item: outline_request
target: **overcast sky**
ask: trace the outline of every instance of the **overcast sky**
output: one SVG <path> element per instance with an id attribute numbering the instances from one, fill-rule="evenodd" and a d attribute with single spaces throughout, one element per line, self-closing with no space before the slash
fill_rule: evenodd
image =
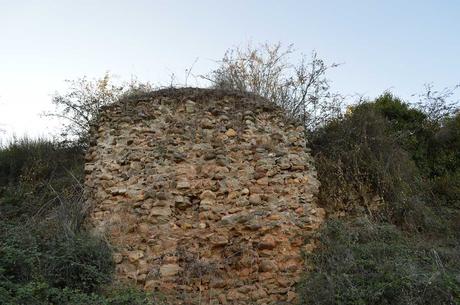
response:
<path id="1" fill-rule="evenodd" d="M 56 91 L 65 91 L 64 79 L 75 79 L 82 76 L 101 77 L 107 70 L 124 80 L 136 75 L 140 80 L 167 83 L 172 72 L 176 73 L 180 81 L 186 68 L 199 58 L 193 72 L 199 74 L 210 70 L 228 48 L 251 41 L 293 43 L 299 52 L 309 53 L 315 49 L 326 61 L 345 63 L 330 75 L 334 89 L 345 94 L 362 94 L 373 97 L 389 89 L 404 98 L 421 91 L 423 83 L 432 82 L 439 87 L 452 86 L 460 82 L 460 0 L 409 1 L 369 0 L 338 1 L 273 1 L 265 0 L 199 1 L 139 1 L 133 0 L 115 1 L 42 0 L 38 1 L 0 0 L 0 128 L 7 130 L 0 137 L 9 137 L 13 133 L 19 136 L 26 134 L 34 136 L 48 134 L 56 129 L 56 124 L 38 115 L 42 112 L 51 109 L 51 95 Z"/>

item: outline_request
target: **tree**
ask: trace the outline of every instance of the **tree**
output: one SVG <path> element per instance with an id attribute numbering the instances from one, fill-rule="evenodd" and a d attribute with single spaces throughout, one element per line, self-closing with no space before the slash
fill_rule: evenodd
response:
<path id="1" fill-rule="evenodd" d="M 291 117 L 301 120 L 307 129 L 313 130 L 341 112 L 342 96 L 330 90 L 330 82 L 326 75 L 327 71 L 338 66 L 338 64 L 326 64 L 314 51 L 309 59 L 303 55 L 297 64 L 290 63 L 290 56 L 294 54 L 293 44 L 284 48 L 280 43 L 272 44 L 265 43 L 255 47 L 249 44 L 244 48 L 239 47 L 227 50 L 218 68 L 214 70 L 208 75 L 203 77 L 211 82 L 215 88 L 230 89 L 257 94 L 283 107 Z"/>
<path id="2" fill-rule="evenodd" d="M 152 90 L 152 86 L 148 83 L 141 83 L 135 78 L 128 82 L 118 85 L 114 83 L 110 74 L 106 73 L 102 78 L 90 80 L 85 77 L 80 78 L 76 80 L 66 80 L 69 85 L 66 93 L 62 94 L 57 93 L 53 96 L 52 101 L 56 108 L 54 112 L 46 113 L 46 116 L 59 118 L 64 120 L 63 130 L 61 135 L 66 139 L 78 141 L 85 144 L 88 138 L 92 122 L 98 118 L 101 108 L 114 102 L 124 95 L 133 94 Z"/>
<path id="3" fill-rule="evenodd" d="M 435 89 L 433 83 L 429 83 L 424 85 L 423 92 L 418 94 L 413 94 L 420 100 L 415 104 L 421 111 L 425 113 L 429 119 L 431 121 L 436 124 L 441 124 L 445 119 L 454 115 L 459 111 L 460 101 L 452 99 L 457 89 L 460 88 L 460 83 L 452 88 L 446 87 L 440 90 Z"/>

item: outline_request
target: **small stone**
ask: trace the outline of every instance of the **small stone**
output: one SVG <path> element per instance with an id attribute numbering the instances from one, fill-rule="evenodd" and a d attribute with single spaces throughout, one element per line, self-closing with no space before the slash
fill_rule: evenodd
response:
<path id="1" fill-rule="evenodd" d="M 241 293 L 234 289 L 231 289 L 227 295 L 227 300 L 233 301 L 237 301 L 245 298 L 245 295 Z"/>
<path id="2" fill-rule="evenodd" d="M 190 182 L 189 182 L 185 180 L 181 181 L 178 181 L 177 184 L 177 188 L 180 189 L 186 189 L 190 188 Z"/>
<path id="3" fill-rule="evenodd" d="M 210 241 L 214 246 L 223 246 L 227 244 L 228 244 L 228 239 L 227 237 L 222 235 L 217 235 L 215 234 L 211 236 Z"/>
<path id="4" fill-rule="evenodd" d="M 141 233 L 146 234 L 150 232 L 150 228 L 149 224 L 145 223 L 140 223 L 138 226 L 138 231 Z"/>
<path id="5" fill-rule="evenodd" d="M 227 299 L 225 295 L 226 294 L 219 294 L 218 297 L 219 301 L 222 305 L 226 305 L 228 304 Z"/>
<path id="6" fill-rule="evenodd" d="M 208 152 L 203 155 L 204 160 L 208 161 L 211 160 L 215 159 L 216 158 L 216 154 L 212 152 Z"/>
<path id="7" fill-rule="evenodd" d="M 138 261 L 138 267 L 137 265 L 138 273 L 141 274 L 147 274 L 150 270 L 149 264 L 148 264 L 146 260 L 142 260 L 142 259 Z"/>
<path id="8" fill-rule="evenodd" d="M 246 222 L 245 227 L 251 230 L 259 230 L 262 226 L 262 224 L 260 220 L 256 219 L 252 219 L 247 223 Z"/>
<path id="9" fill-rule="evenodd" d="M 226 282 L 223 278 L 217 277 L 212 277 L 210 283 L 210 287 L 213 288 L 224 288 L 226 286 Z"/>
<path id="10" fill-rule="evenodd" d="M 133 263 L 144 257 L 144 252 L 140 250 L 136 250 L 138 251 L 132 251 L 128 253 L 128 257 L 129 261 Z"/>
<path id="11" fill-rule="evenodd" d="M 186 112 L 189 113 L 193 113 L 195 110 L 195 102 L 191 101 L 192 100 L 187 100 L 185 103 Z"/>
<path id="12" fill-rule="evenodd" d="M 213 122 L 209 119 L 207 118 L 205 118 L 201 120 L 201 126 L 205 129 L 212 129 L 214 126 Z"/>
<path id="13" fill-rule="evenodd" d="M 167 198 L 167 194 L 164 192 L 158 192 L 156 195 L 157 199 L 162 200 L 166 200 Z"/>
<path id="14" fill-rule="evenodd" d="M 165 257 L 164 257 L 163 261 L 165 264 L 169 264 L 176 263 L 178 261 L 178 257 L 176 256 L 167 256 Z"/>
<path id="15" fill-rule="evenodd" d="M 254 175 L 255 180 L 256 179 L 259 179 L 264 177 L 266 176 L 266 172 L 264 171 L 256 171 Z"/>
<path id="16" fill-rule="evenodd" d="M 206 211 L 210 211 L 213 205 L 214 205 L 214 201 L 210 199 L 203 199 L 202 201 L 201 199 L 199 206 L 199 210 L 203 212 Z"/>
<path id="17" fill-rule="evenodd" d="M 185 161 L 187 157 L 187 155 L 183 153 L 174 153 L 173 155 L 173 159 L 176 163 L 177 162 Z"/>
<path id="18" fill-rule="evenodd" d="M 302 207 L 298 207 L 300 208 L 295 209 L 295 212 L 299 215 L 303 215 L 304 213 L 304 208 Z"/>
<path id="19" fill-rule="evenodd" d="M 278 268 L 275 262 L 271 260 L 267 259 L 264 259 L 260 261 L 259 266 L 259 271 L 262 272 L 273 272 L 278 270 Z"/>
<path id="20" fill-rule="evenodd" d="M 241 190 L 241 194 L 244 195 L 248 195 L 250 192 L 248 188 L 244 188 Z"/>
<path id="21" fill-rule="evenodd" d="M 206 190 L 202 192 L 200 196 L 200 199 L 203 200 L 207 199 L 211 200 L 215 200 L 216 198 L 216 194 L 212 191 L 210 190 Z"/>
<path id="22" fill-rule="evenodd" d="M 227 173 L 229 173 L 229 169 L 227 167 L 223 166 L 220 166 L 215 168 L 215 174 L 213 176 L 214 179 L 221 180 L 225 178 L 226 178 Z"/>
<path id="23" fill-rule="evenodd" d="M 89 174 L 90 173 L 93 171 L 94 171 L 95 167 L 94 164 L 89 164 L 87 163 L 84 168 L 85 174 Z"/>
<path id="24" fill-rule="evenodd" d="M 153 291 L 160 286 L 160 281 L 156 280 L 149 280 L 145 282 L 144 286 L 144 290 L 149 291 Z"/>
<path id="25" fill-rule="evenodd" d="M 205 224 L 207 223 L 199 223 L 199 228 L 201 229 L 205 229 L 207 225 Z"/>
<path id="26" fill-rule="evenodd" d="M 227 225 L 232 225 L 236 223 L 237 223 L 238 219 L 237 215 L 226 215 L 221 218 L 221 220 L 222 224 Z"/>
<path id="27" fill-rule="evenodd" d="M 127 189 L 122 187 L 115 187 L 110 189 L 112 195 L 122 195 L 126 193 Z"/>
<path id="28" fill-rule="evenodd" d="M 288 291 L 287 296 L 287 302 L 294 302 L 297 298 L 297 294 L 293 291 Z"/>
<path id="29" fill-rule="evenodd" d="M 229 200 L 232 200 L 237 198 L 241 195 L 238 192 L 234 191 L 230 192 L 229 192 L 227 196 L 228 201 Z"/>
<path id="30" fill-rule="evenodd" d="M 225 134 L 229 137 L 233 137 L 237 136 L 237 132 L 233 129 L 231 128 L 227 130 Z"/>
<path id="31" fill-rule="evenodd" d="M 261 196 L 258 194 L 251 194 L 249 197 L 249 201 L 251 204 L 255 204 L 256 205 L 260 204 L 262 200 L 261 201 Z"/>
<path id="32" fill-rule="evenodd" d="M 266 177 L 264 177 L 259 179 L 255 182 L 259 185 L 266 186 L 268 186 L 269 182 L 268 178 Z"/>
<path id="33" fill-rule="evenodd" d="M 172 212 L 169 206 L 164 206 L 166 207 L 153 207 L 150 211 L 149 216 L 167 216 L 171 215 Z"/>
<path id="34" fill-rule="evenodd" d="M 141 201 L 145 199 L 145 193 L 141 190 L 128 190 L 130 191 L 126 191 L 126 195 L 131 199 L 134 201 Z"/>
<path id="35" fill-rule="evenodd" d="M 276 246 L 276 241 L 274 237 L 270 234 L 268 234 L 263 237 L 262 238 L 259 243 L 259 248 L 262 249 L 266 249 L 270 250 L 275 248 Z"/>
<path id="36" fill-rule="evenodd" d="M 190 206 L 191 206 L 191 202 L 189 197 L 185 196 L 176 196 L 175 199 L 175 207 L 179 209 L 185 209 Z"/>
<path id="37" fill-rule="evenodd" d="M 267 297 L 267 293 L 263 288 L 259 288 L 259 289 L 254 290 L 250 292 L 250 295 L 252 299 L 259 300 Z"/>
<path id="38" fill-rule="evenodd" d="M 139 284 L 141 284 L 145 283 L 145 282 L 147 275 L 148 274 L 140 274 L 136 277 L 138 278 L 136 279 Z"/>
<path id="39" fill-rule="evenodd" d="M 286 160 L 284 160 L 280 162 L 279 165 L 280 169 L 285 170 L 289 169 L 291 166 L 291 164 Z"/>
<path id="40" fill-rule="evenodd" d="M 291 279 L 290 281 L 288 278 L 280 276 L 281 277 L 277 277 L 277 281 L 280 286 L 286 288 L 286 287 L 290 287 L 293 283 Z"/>
<path id="41" fill-rule="evenodd" d="M 175 264 L 165 264 L 160 267 L 160 273 L 162 277 L 169 277 L 177 275 L 181 269 L 179 265 Z"/>
<path id="42" fill-rule="evenodd" d="M 102 179 L 100 180 L 109 180 L 109 181 L 113 180 L 114 176 L 113 178 L 113 175 L 106 173 L 102 173 L 104 174 L 101 174 L 95 177 Z"/>
<path id="43" fill-rule="evenodd" d="M 118 264 L 122 262 L 123 261 L 123 257 L 121 253 L 114 253 L 113 255 L 113 259 L 116 264 Z"/>

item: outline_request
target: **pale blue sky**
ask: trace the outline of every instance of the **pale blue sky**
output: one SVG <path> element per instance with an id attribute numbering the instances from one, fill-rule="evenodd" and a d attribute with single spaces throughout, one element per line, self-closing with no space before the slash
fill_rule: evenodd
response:
<path id="1" fill-rule="evenodd" d="M 135 1 L 82 1 L 72 0 L 10 1 L 0 0 L 0 125 L 9 132 L 3 138 L 12 133 L 38 135 L 53 131 L 56 125 L 38 116 L 40 112 L 50 108 L 51 93 L 64 88 L 64 80 L 83 76 L 98 77 L 108 70 L 124 80 L 135 74 L 139 79 L 166 83 L 173 71 L 181 79 L 184 70 L 198 57 L 194 70 L 196 74 L 204 73 L 215 66 L 214 60 L 220 59 L 226 49 L 249 41 L 294 43 L 297 50 L 308 54 L 314 49 L 327 61 L 345 63 L 330 75 L 334 89 L 345 94 L 360 93 L 372 98 L 388 88 L 405 98 L 420 90 L 425 82 L 433 82 L 439 87 L 452 86 L 460 82 L 460 1 L 449 0 L 425 1 L 337 1 L 236 1 Z"/>

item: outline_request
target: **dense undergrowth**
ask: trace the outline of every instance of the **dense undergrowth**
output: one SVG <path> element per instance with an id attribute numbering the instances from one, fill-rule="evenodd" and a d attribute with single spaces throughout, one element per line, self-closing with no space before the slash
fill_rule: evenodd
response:
<path id="1" fill-rule="evenodd" d="M 83 225 L 86 209 L 82 196 L 83 152 L 79 146 L 64 145 L 46 140 L 33 140 L 23 139 L 14 141 L 0 150 L 0 304 L 9 305 L 81 305 L 85 304 L 98 305 L 152 304 L 151 297 L 130 287 L 123 287 L 111 282 L 114 269 L 111 249 L 102 237 L 94 236 L 85 230 Z"/>
<path id="2" fill-rule="evenodd" d="M 385 94 L 375 100 L 350 107 L 349 111 L 311 134 L 310 139 L 321 184 L 319 199 L 322 206 L 326 208 L 330 217 L 318 235 L 321 244 L 316 251 L 307 257 L 311 269 L 300 285 L 302 304 L 460 304 L 460 114 L 453 114 L 437 121 L 430 119 L 421 111 L 408 105 L 390 94 Z"/>

